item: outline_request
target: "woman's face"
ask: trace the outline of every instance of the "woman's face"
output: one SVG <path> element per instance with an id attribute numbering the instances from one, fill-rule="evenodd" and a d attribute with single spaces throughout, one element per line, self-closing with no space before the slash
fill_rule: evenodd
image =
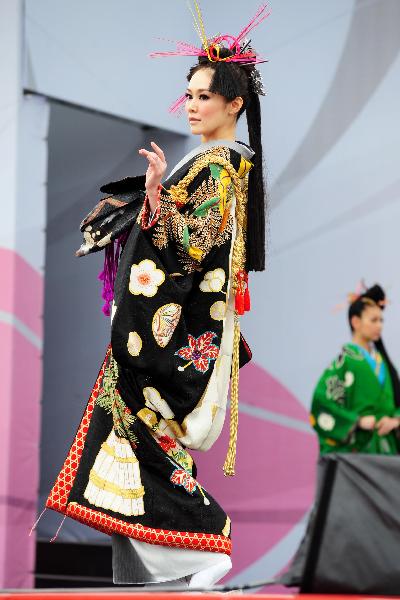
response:
<path id="1" fill-rule="evenodd" d="M 381 336 L 383 327 L 383 312 L 381 308 L 377 306 L 366 306 L 361 315 L 361 317 L 353 317 L 352 321 L 353 327 L 355 332 L 368 341 L 374 342 L 379 340 Z"/>
<path id="2" fill-rule="evenodd" d="M 229 130 L 234 129 L 236 125 L 236 114 L 239 111 L 243 101 L 240 97 L 228 103 L 222 95 L 210 92 L 209 89 L 213 75 L 213 70 L 206 67 L 195 72 L 190 81 L 187 91 L 187 98 L 185 108 L 188 118 L 190 127 L 193 134 L 203 136 L 204 141 L 215 139 L 222 139 L 229 134 Z"/>

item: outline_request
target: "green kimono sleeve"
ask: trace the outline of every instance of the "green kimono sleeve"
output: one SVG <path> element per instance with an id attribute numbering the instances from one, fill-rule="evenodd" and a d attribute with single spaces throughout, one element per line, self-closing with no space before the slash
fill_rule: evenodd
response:
<path id="1" fill-rule="evenodd" d="M 356 429 L 359 417 L 357 413 L 353 411 L 349 408 L 351 398 L 349 397 L 350 391 L 346 389 L 346 385 L 348 378 L 353 376 L 352 371 L 345 365 L 346 357 L 342 356 L 335 360 L 332 364 L 323 374 L 318 383 L 314 392 L 310 418 L 311 423 L 318 435 L 321 447 L 331 446 L 333 448 L 348 443 L 351 433 Z"/>

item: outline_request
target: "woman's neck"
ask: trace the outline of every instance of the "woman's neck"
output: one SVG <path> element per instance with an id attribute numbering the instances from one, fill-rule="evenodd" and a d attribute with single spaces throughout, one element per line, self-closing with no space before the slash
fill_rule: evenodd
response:
<path id="1" fill-rule="evenodd" d="M 236 126 L 234 127 L 226 127 L 220 128 L 208 135 L 202 135 L 201 140 L 202 143 L 205 143 L 218 140 L 224 140 L 235 141 L 236 137 Z"/>
<path id="2" fill-rule="evenodd" d="M 359 346 L 363 348 L 369 352 L 371 352 L 372 348 L 372 345 L 370 341 L 363 336 L 360 335 L 356 333 L 353 336 L 352 341 L 354 344 Z"/>

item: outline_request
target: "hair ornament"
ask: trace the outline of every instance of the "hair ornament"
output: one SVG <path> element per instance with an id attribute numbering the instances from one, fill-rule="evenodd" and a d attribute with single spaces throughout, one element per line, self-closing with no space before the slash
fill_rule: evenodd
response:
<path id="1" fill-rule="evenodd" d="M 192 15 L 194 27 L 201 41 L 201 48 L 184 41 L 175 41 L 175 50 L 154 52 L 150 53 L 151 58 L 175 56 L 193 56 L 198 58 L 202 57 L 212 62 L 234 62 L 240 65 L 249 65 L 253 67 L 249 76 L 252 91 L 260 95 L 265 95 L 265 91 L 260 73 L 255 65 L 269 61 L 258 55 L 251 46 L 251 41 L 247 39 L 248 34 L 271 14 L 268 4 L 262 4 L 248 24 L 235 36 L 228 34 L 219 34 L 211 38 L 207 37 L 200 7 L 197 0 L 193 0 L 193 8 L 188 1 L 188 7 Z M 177 114 L 181 113 L 187 96 L 182 94 L 169 108 L 169 112 Z M 231 53 L 226 56 L 226 48 Z M 221 49 L 225 50 L 221 55 Z"/>
<path id="2" fill-rule="evenodd" d="M 355 290 L 347 294 L 347 302 L 343 302 L 338 304 L 333 307 L 333 312 L 338 312 L 346 309 L 350 305 L 359 299 L 362 295 L 367 289 L 367 287 L 363 278 L 357 285 Z"/>
<path id="3" fill-rule="evenodd" d="M 336 305 L 332 311 L 337 312 L 345 309 L 349 306 L 360 300 L 365 304 L 372 306 L 378 306 L 383 309 L 391 302 L 386 298 L 382 298 L 376 299 L 372 297 L 368 296 L 368 292 L 374 290 L 377 286 L 372 287 L 374 288 L 368 288 L 365 283 L 363 278 L 358 284 L 355 291 L 351 292 L 347 294 L 347 301 Z"/>

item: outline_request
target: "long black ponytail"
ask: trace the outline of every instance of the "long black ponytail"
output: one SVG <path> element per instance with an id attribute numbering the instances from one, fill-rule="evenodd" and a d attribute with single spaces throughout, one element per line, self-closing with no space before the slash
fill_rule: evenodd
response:
<path id="1" fill-rule="evenodd" d="M 400 381 L 397 369 L 396 369 L 391 360 L 384 345 L 382 338 L 381 337 L 378 341 L 374 342 L 375 347 L 382 356 L 387 365 L 391 379 L 394 397 L 395 402 L 396 406 L 400 407 Z"/>
<path id="2" fill-rule="evenodd" d="M 261 129 L 261 112 L 259 96 L 252 88 L 252 73 L 254 69 L 254 65 L 242 65 L 232 62 L 217 61 L 212 63 L 207 57 L 199 57 L 199 63 L 191 68 L 187 76 L 189 82 L 195 72 L 203 68 L 211 68 L 214 72 L 209 91 L 222 95 L 227 101 L 231 101 L 237 97 L 243 97 L 243 105 L 238 114 L 238 118 L 246 111 L 249 140 L 249 144 L 255 153 L 252 159 L 253 167 L 250 171 L 248 183 L 247 239 L 246 244 L 246 271 L 261 271 L 265 269 L 266 220 L 267 204 L 266 188 L 264 180 L 263 157 Z M 225 58 L 233 53 L 225 48 L 221 48 L 220 57 Z"/>
<path id="3" fill-rule="evenodd" d="M 249 104 L 246 110 L 247 123 L 249 138 L 249 143 L 255 154 L 252 161 L 254 165 L 249 174 L 248 197 L 247 253 L 246 258 L 246 271 L 261 271 L 265 269 L 265 265 L 266 205 L 266 193 L 264 180 L 263 155 L 261 133 L 261 113 L 259 95 L 253 92 L 250 92 Z"/>

